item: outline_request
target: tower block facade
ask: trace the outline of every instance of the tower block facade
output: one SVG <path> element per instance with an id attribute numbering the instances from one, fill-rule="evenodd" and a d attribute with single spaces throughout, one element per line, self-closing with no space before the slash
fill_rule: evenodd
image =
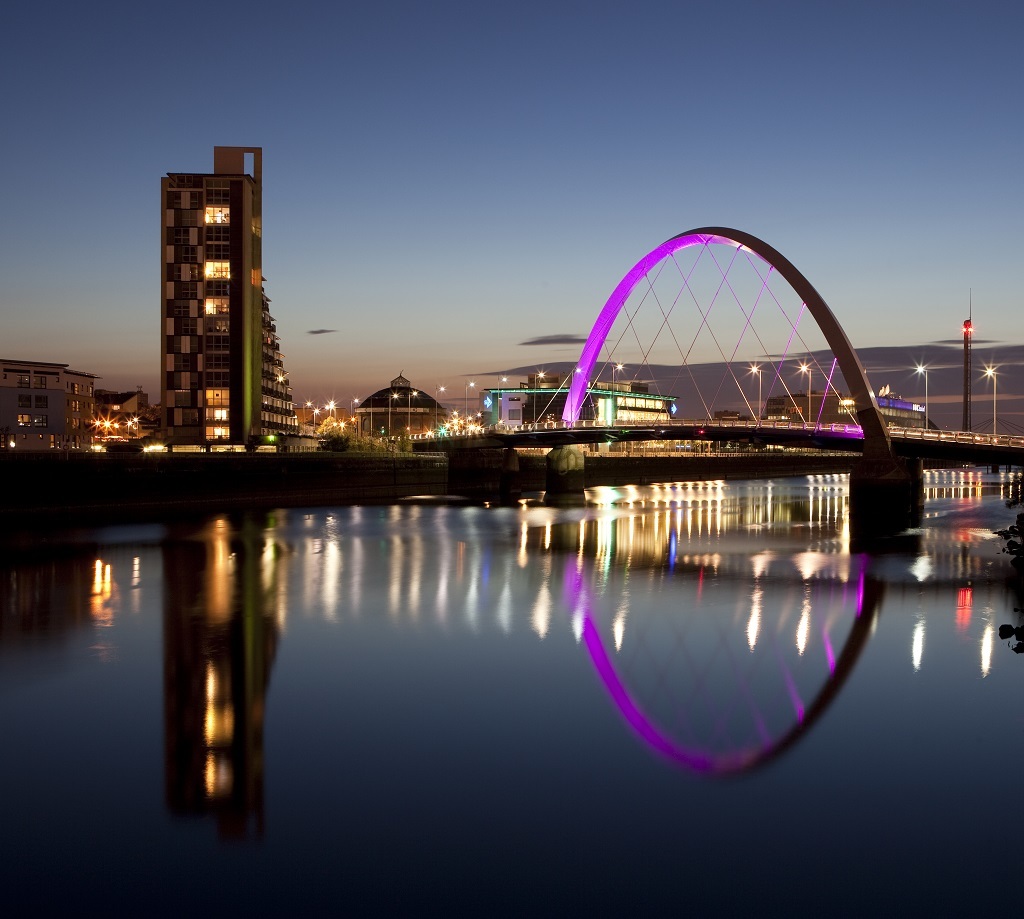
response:
<path id="1" fill-rule="evenodd" d="M 170 444 L 252 444 L 269 435 L 297 433 L 298 427 L 275 326 L 263 285 L 262 256 L 262 148 L 215 147 L 213 174 L 170 173 L 161 180 L 162 213 L 161 382 L 162 426 Z"/>

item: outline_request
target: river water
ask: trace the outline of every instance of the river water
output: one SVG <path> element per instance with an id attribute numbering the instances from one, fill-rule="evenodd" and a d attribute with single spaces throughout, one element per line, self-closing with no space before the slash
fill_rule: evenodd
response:
<path id="1" fill-rule="evenodd" d="M 1024 661 L 998 633 L 1001 625 L 1021 625 L 1019 584 L 992 530 L 1012 523 L 1007 476 L 966 471 L 929 472 L 923 526 L 864 553 L 850 552 L 844 476 L 591 490 L 585 508 L 553 509 L 531 500 L 510 509 L 422 502 L 282 511 L 50 534 L 43 548 L 10 550 L 0 565 L 1 901 L 8 913 L 200 914 L 555 914 L 653 909 L 800 914 L 974 910 L 1013 905 L 1022 817 L 1014 789 L 1024 754 Z"/>

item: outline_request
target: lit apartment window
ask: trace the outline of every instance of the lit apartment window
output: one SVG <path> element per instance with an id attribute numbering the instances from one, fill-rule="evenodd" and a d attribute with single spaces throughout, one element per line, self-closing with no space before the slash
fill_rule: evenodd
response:
<path id="1" fill-rule="evenodd" d="M 17 414 L 17 424 L 20 426 L 31 426 L 32 420 L 32 416 L 28 414 Z"/>
<path id="2" fill-rule="evenodd" d="M 207 261 L 205 264 L 205 276 L 209 279 L 230 279 L 230 262 L 226 261 Z"/>
<path id="3" fill-rule="evenodd" d="M 229 313 L 230 301 L 228 298 L 210 298 L 205 301 L 205 312 L 207 315 L 224 314 Z"/>
<path id="4" fill-rule="evenodd" d="M 221 438 L 221 437 L 225 438 L 229 436 L 229 429 L 226 427 L 221 427 L 215 426 L 213 429 L 213 436 L 216 437 Z"/>
<path id="5" fill-rule="evenodd" d="M 227 224 L 230 222 L 229 218 L 230 208 L 223 206 L 207 206 L 205 210 L 205 224 Z"/>
<path id="6" fill-rule="evenodd" d="M 47 415 L 33 415 L 33 425 L 37 427 L 46 427 L 48 422 L 47 421 Z"/>
<path id="7" fill-rule="evenodd" d="M 228 408 L 217 408 L 213 410 L 213 417 L 214 421 L 224 422 L 228 421 Z"/>

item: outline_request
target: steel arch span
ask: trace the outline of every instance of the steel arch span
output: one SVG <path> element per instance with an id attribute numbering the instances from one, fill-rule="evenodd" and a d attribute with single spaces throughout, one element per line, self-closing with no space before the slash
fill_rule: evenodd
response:
<path id="1" fill-rule="evenodd" d="M 781 275 L 806 306 L 831 349 L 849 388 L 857 418 L 864 432 L 864 455 L 892 457 L 892 453 L 886 426 L 862 364 L 840 324 L 825 301 L 799 270 L 777 250 L 751 234 L 725 227 L 706 227 L 688 231 L 670 239 L 648 253 L 620 281 L 599 314 L 585 344 L 569 389 L 563 413 L 563 421 L 570 426 L 578 422 L 594 367 L 616 319 L 633 290 L 643 278 L 664 260 L 680 250 L 693 246 L 726 245 L 752 253 Z"/>

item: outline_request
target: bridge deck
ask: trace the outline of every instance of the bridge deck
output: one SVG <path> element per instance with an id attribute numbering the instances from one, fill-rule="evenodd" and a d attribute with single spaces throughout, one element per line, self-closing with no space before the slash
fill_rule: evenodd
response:
<path id="1" fill-rule="evenodd" d="M 468 434 L 439 438 L 430 433 L 415 437 L 418 446 L 447 447 L 451 449 L 474 449 L 504 447 L 553 447 L 565 445 L 657 441 L 732 441 L 828 450 L 863 451 L 863 428 L 854 424 L 836 424 L 818 425 L 796 422 L 673 420 L 654 425 L 599 425 L 592 422 L 578 422 L 573 425 L 550 423 L 517 427 L 497 426 L 480 429 Z M 1024 465 L 1024 437 L 1013 435 L 992 435 L 969 432 L 890 427 L 888 432 L 895 454 L 910 458 L 924 458 L 995 464 Z"/>

